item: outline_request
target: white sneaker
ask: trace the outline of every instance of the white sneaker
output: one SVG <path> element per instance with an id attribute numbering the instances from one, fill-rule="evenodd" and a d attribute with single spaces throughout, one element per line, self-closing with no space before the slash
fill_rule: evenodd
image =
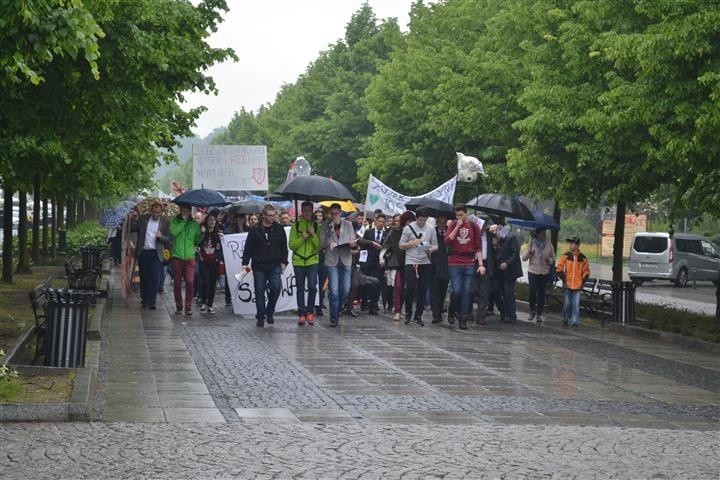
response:
<path id="1" fill-rule="evenodd" d="M 206 305 L 202 304 L 204 305 L 201 305 L 200 310 L 201 313 L 205 313 L 206 311 Z"/>
<path id="2" fill-rule="evenodd" d="M 211 314 L 215 314 L 216 312 L 216 310 L 211 306 L 207 308 L 207 313 Z"/>

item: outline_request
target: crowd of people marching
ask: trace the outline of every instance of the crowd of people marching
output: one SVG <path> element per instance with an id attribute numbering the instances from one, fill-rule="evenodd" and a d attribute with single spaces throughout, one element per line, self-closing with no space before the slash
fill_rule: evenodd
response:
<path id="1" fill-rule="evenodd" d="M 281 293 L 281 277 L 290 259 L 295 279 L 298 326 L 311 325 L 328 310 L 330 326 L 336 327 L 343 315 L 358 316 L 359 312 L 378 316 L 381 308 L 396 321 L 423 326 L 423 314 L 429 304 L 433 323 L 449 322 L 464 330 L 471 323 L 486 325 L 486 317 L 497 312 L 502 322 L 515 322 L 517 318 L 515 291 L 516 280 L 523 276 L 522 261 L 528 261 L 530 321 L 543 322 L 545 288 L 559 277 L 564 285 L 563 325 L 577 328 L 580 293 L 583 283 L 590 275 L 588 259 L 579 251 L 580 239 L 568 238 L 568 251 L 557 259 L 544 230 L 536 230 L 522 252 L 518 241 L 507 226 L 469 214 L 464 204 L 456 205 L 453 212 L 431 212 L 424 208 L 389 216 L 378 210 L 367 220 L 361 212 L 344 217 L 339 203 L 317 211 L 313 202 L 303 202 L 297 221 L 268 203 L 259 215 L 234 215 L 216 210 L 193 216 L 190 206 L 181 206 L 179 215 L 171 219 L 162 216 L 163 206 L 159 203 L 153 205 L 148 215 L 132 214 L 131 230 L 137 233 L 136 253 L 140 276 L 140 291 L 143 308 L 156 309 L 157 293 L 163 291 L 166 263 L 173 280 L 176 315 L 193 315 L 193 298 L 199 304 L 201 313 L 215 314 L 215 295 L 219 279 L 224 288 L 226 306 L 231 304 L 230 289 L 223 271 L 221 236 L 225 233 L 247 233 L 242 259 L 242 270 L 253 273 L 257 326 L 274 323 L 275 308 Z M 285 228 L 290 226 L 288 239 Z"/>

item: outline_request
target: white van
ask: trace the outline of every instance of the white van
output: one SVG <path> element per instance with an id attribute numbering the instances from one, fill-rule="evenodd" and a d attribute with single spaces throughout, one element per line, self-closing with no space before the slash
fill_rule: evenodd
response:
<path id="1" fill-rule="evenodd" d="M 720 282 L 720 251 L 706 238 L 700 235 L 684 234 L 675 234 L 671 239 L 668 233 L 643 232 L 635 235 L 630 252 L 629 279 L 639 286 L 645 281 L 656 279 L 663 279 L 672 281 L 677 287 L 684 287 L 688 281 L 705 280 Z"/>

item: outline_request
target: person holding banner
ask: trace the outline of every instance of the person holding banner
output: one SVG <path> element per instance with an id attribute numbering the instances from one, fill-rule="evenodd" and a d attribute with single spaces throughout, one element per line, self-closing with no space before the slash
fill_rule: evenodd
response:
<path id="1" fill-rule="evenodd" d="M 330 219 L 321 226 L 320 247 L 325 251 L 325 265 L 328 273 L 330 292 L 330 327 L 336 327 L 339 320 L 341 306 L 345 305 L 350 291 L 352 267 L 352 251 L 356 246 L 356 235 L 352 223 L 341 218 L 341 206 L 337 203 L 333 203 L 330 208 Z"/>
<path id="2" fill-rule="evenodd" d="M 408 325 L 412 322 L 419 326 L 423 326 L 422 315 L 425 308 L 428 288 L 431 272 L 431 266 L 430 255 L 438 249 L 436 232 L 434 228 L 427 223 L 428 213 L 427 209 L 420 207 L 417 211 L 417 220 L 407 224 L 403 230 L 399 244 L 400 249 L 406 251 L 405 274 L 405 324 Z M 414 299 L 416 304 L 415 313 L 413 318 L 413 303 Z"/>
<path id="3" fill-rule="evenodd" d="M 449 233 L 445 238 L 445 242 L 449 249 L 448 265 L 452 290 L 452 299 L 453 306 L 452 311 L 459 315 L 459 329 L 467 330 L 467 323 L 472 304 L 472 294 L 474 290 L 474 281 L 476 273 L 480 275 L 487 274 L 482 260 L 482 238 L 480 229 L 476 223 L 468 219 L 467 210 L 465 204 L 457 204 L 454 208 L 456 219 L 448 228 Z M 454 319 L 449 314 L 447 321 L 453 325 Z"/>
<path id="4" fill-rule="evenodd" d="M 299 317 L 298 326 L 309 325 L 314 325 L 314 308 L 317 289 L 319 254 L 320 242 L 318 234 L 318 224 L 313 221 L 313 203 L 305 201 L 301 206 L 301 217 L 290 228 L 289 246 L 293 253 L 292 261 L 295 277 L 297 304 Z M 307 303 L 305 296 L 307 290 Z"/>
<path id="5" fill-rule="evenodd" d="M 242 268 L 247 273 L 253 271 L 256 311 L 256 323 L 257 327 L 263 327 L 266 319 L 268 324 L 273 324 L 275 308 L 281 292 L 281 275 L 287 266 L 288 253 L 287 240 L 284 228 L 276 221 L 277 215 L 274 205 L 269 204 L 264 205 L 261 221 L 248 232 L 242 256 Z M 269 285 L 269 291 L 266 304 L 266 291 Z"/>

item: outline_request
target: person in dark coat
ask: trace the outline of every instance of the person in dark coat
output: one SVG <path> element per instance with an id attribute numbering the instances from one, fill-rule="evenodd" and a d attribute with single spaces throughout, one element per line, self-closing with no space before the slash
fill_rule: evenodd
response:
<path id="1" fill-rule="evenodd" d="M 443 320 L 442 314 L 448 289 L 449 279 L 448 254 L 448 248 L 444 241 L 447 234 L 447 224 L 448 218 L 444 215 L 440 215 L 436 217 L 436 225 L 435 229 L 439 248 L 431 255 L 432 277 L 430 291 L 431 307 L 433 319 L 431 323 L 441 323 Z"/>
<path id="2" fill-rule="evenodd" d="M 508 226 L 494 225 L 489 228 L 495 235 L 503 239 L 501 251 L 497 268 L 504 273 L 504 282 L 503 289 L 505 312 L 505 321 L 514 323 L 517 319 L 516 310 L 515 287 L 517 279 L 523 276 L 522 267 L 520 257 L 520 247 L 516 237 L 510 231 Z"/>
<path id="3" fill-rule="evenodd" d="M 256 302 L 256 326 L 263 327 L 266 319 L 269 325 L 274 323 L 275 306 L 280 296 L 282 287 L 281 276 L 288 264 L 288 253 L 287 238 L 284 228 L 276 221 L 277 213 L 274 206 L 266 204 L 263 210 L 262 220 L 249 231 L 243 252 L 242 261 L 243 270 L 248 273 L 252 267 Z M 266 302 L 265 291 L 269 289 Z"/>
<path id="4" fill-rule="evenodd" d="M 384 214 L 380 213 L 375 218 L 373 228 L 366 229 L 362 239 L 358 242 L 361 248 L 366 252 L 363 262 L 361 258 L 361 271 L 364 275 L 378 279 L 377 283 L 370 284 L 365 287 L 365 292 L 363 296 L 363 301 L 367 303 L 370 315 L 378 315 L 379 311 L 378 303 L 381 289 L 384 285 L 383 280 L 383 270 L 380 264 L 380 253 L 388 231 L 385 229 L 386 217 Z"/>
<path id="5" fill-rule="evenodd" d="M 141 296 L 142 306 L 151 309 L 156 309 L 156 305 L 161 265 L 163 261 L 163 251 L 170 243 L 170 227 L 167 219 L 162 216 L 163 207 L 161 203 L 157 202 L 152 204 L 150 214 L 143 215 L 138 218 L 136 209 L 131 211 L 132 221 L 130 231 L 137 232 L 137 244 L 136 253 L 140 276 Z"/>

